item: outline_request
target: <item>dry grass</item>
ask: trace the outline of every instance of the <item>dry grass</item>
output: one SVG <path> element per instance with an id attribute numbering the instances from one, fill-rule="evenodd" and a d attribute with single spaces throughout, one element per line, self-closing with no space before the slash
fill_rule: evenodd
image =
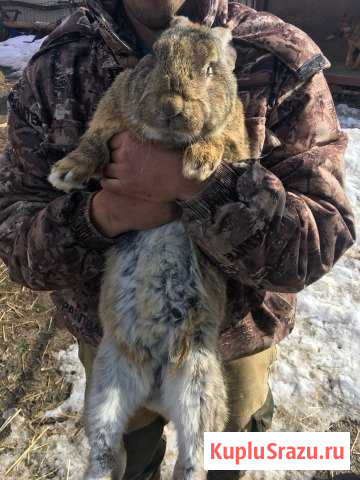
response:
<path id="1" fill-rule="evenodd" d="M 27 460 L 31 476 L 22 478 L 37 478 L 37 474 L 43 474 L 45 470 L 39 468 L 39 457 L 44 455 L 42 451 L 36 449 L 39 440 L 46 434 L 51 435 L 59 428 L 56 424 L 44 429 L 43 418 L 45 411 L 54 408 L 69 396 L 69 388 L 56 364 L 55 353 L 66 348 L 74 341 L 70 334 L 55 328 L 52 319 L 53 308 L 47 294 L 34 292 L 13 283 L 8 279 L 6 267 L 0 263 L 0 413 L 0 454 L 15 452 L 14 460 L 5 477 L 9 479 L 18 478 L 17 465 Z M 33 438 L 19 457 L 18 450 L 24 447 L 13 443 L 8 444 L 8 437 L 11 433 L 12 426 L 20 416 L 25 419 L 27 435 Z M 33 467 L 28 458 L 33 453 Z M 46 443 L 46 435 L 43 441 Z M 47 476 L 43 478 L 54 478 Z"/>
<path id="2" fill-rule="evenodd" d="M 0 153 L 1 151 L 3 146 L 5 145 L 7 136 L 7 127 L 6 123 L 2 123 L 2 117 L 0 114 Z"/>
<path id="3" fill-rule="evenodd" d="M 344 472 L 342 475 L 337 472 L 318 472 L 313 480 L 330 480 L 334 479 L 339 480 L 343 479 L 346 480 L 351 480 L 360 479 L 360 421 L 355 419 L 343 418 L 330 426 L 329 431 L 336 432 L 350 432 L 351 456 L 351 472 Z M 350 476 L 352 473 L 353 477 Z"/>
<path id="4" fill-rule="evenodd" d="M 14 82 L 7 81 L 4 75 L 0 69 L 0 126 L 4 121 L 1 117 L 6 114 L 6 105 L 7 97 Z M 1 139 L 0 137 L 0 141 L 1 143 Z"/>
<path id="5" fill-rule="evenodd" d="M 5 76 L 1 70 L 0 71 L 0 95 L 6 92 L 8 83 L 6 80 Z"/>
<path id="6" fill-rule="evenodd" d="M 62 331 L 57 331 L 52 321 L 53 308 L 47 294 L 36 293 L 9 281 L 5 265 L 1 263 L 0 268 L 0 394 L 0 411 L 4 412 L 11 408 L 21 409 L 24 414 L 28 415 L 32 423 L 41 417 L 41 412 L 56 405 L 67 396 L 68 392 L 60 374 L 54 367 L 54 358 L 52 352 L 62 349 L 68 345 L 71 338 L 68 334 Z"/>

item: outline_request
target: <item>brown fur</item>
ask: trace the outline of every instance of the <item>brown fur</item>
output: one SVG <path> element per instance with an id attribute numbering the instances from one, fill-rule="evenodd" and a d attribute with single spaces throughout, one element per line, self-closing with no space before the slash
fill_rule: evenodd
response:
<path id="1" fill-rule="evenodd" d="M 121 73 L 101 100 L 88 130 L 83 137 L 78 148 L 53 166 L 50 180 L 55 187 L 68 191 L 84 184 L 92 177 L 100 176 L 103 168 L 109 160 L 108 141 L 117 133 L 130 128 L 139 138 L 154 140 L 184 149 L 183 170 L 184 177 L 205 180 L 215 171 L 222 159 L 230 163 L 248 159 L 250 155 L 245 127 L 243 107 L 236 93 L 236 78 L 230 73 L 235 63 L 235 54 L 229 44 L 231 36 L 227 37 L 223 28 L 213 29 L 213 40 L 200 41 L 209 31 L 208 27 L 192 24 L 186 20 L 177 20 L 177 28 L 171 29 L 171 33 L 162 35 L 154 47 L 155 56 L 148 56 L 141 60 L 135 69 Z M 213 77 L 206 78 L 207 69 L 214 69 Z"/>

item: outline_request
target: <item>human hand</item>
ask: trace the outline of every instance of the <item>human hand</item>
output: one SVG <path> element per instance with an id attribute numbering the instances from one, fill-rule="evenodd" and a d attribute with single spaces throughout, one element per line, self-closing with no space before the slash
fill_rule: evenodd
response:
<path id="1" fill-rule="evenodd" d="M 204 19 L 204 23 L 208 24 L 212 20 L 215 15 L 219 15 L 218 16 L 222 24 L 225 25 L 227 21 L 228 17 L 228 0 L 200 0 L 199 5 L 200 10 L 207 14 Z"/>
<path id="2" fill-rule="evenodd" d="M 93 198 L 90 209 L 90 215 L 91 219 L 98 230 L 107 237 L 112 238 L 131 230 L 144 230 L 157 227 L 175 220 L 181 215 L 181 209 L 175 203 L 167 202 L 154 202 L 112 193 L 104 189 L 96 193 Z"/>
<path id="3" fill-rule="evenodd" d="M 178 199 L 185 200 L 194 196 L 204 188 L 205 183 L 197 180 L 190 180 L 185 178 L 182 173 L 182 163 L 183 151 L 175 150 L 161 145 L 148 142 L 141 142 L 128 132 L 124 132 L 114 136 L 110 143 L 111 153 L 111 161 L 104 171 L 104 177 L 101 182 L 103 189 L 116 195 L 123 195 L 153 202 L 172 202 Z"/>

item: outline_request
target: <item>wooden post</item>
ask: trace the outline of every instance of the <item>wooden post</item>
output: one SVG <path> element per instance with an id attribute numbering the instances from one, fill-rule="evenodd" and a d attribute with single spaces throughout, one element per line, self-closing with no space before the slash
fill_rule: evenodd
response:
<path id="1" fill-rule="evenodd" d="M 8 28 L 16 29 L 20 31 L 33 32 L 46 35 L 50 33 L 55 29 L 58 24 L 54 23 L 30 22 L 15 21 L 9 20 L 4 20 L 3 25 Z"/>

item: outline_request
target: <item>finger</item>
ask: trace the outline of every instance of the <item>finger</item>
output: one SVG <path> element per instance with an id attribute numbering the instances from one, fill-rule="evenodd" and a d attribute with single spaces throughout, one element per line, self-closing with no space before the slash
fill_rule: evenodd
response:
<path id="1" fill-rule="evenodd" d="M 100 182 L 102 188 L 107 191 L 114 194 L 121 195 L 123 194 L 124 186 L 122 182 L 118 179 L 107 178 L 103 178 Z"/>
<path id="2" fill-rule="evenodd" d="M 205 15 L 204 18 L 204 23 L 207 25 L 211 25 L 213 22 L 216 16 L 218 10 L 219 4 L 219 0 L 200 0 L 200 9 L 201 11 L 201 8 Z"/>
<path id="3" fill-rule="evenodd" d="M 232 31 L 238 26 L 239 22 L 237 18 L 235 17 L 234 17 L 230 19 L 232 20 L 227 20 L 226 25 L 226 27 L 230 29 Z"/>
<path id="4" fill-rule="evenodd" d="M 118 179 L 122 177 L 123 175 L 123 171 L 122 173 L 118 163 L 109 163 L 104 170 L 103 174 L 104 176 L 105 177 L 109 179 Z"/>
<path id="5" fill-rule="evenodd" d="M 113 136 L 109 143 L 110 148 L 113 150 L 117 149 L 121 147 L 124 140 L 124 136 L 126 135 L 126 132 L 122 132 Z"/>
<path id="6" fill-rule="evenodd" d="M 100 183 L 103 189 L 111 193 L 141 199 L 148 198 L 141 193 L 137 188 L 131 185 L 127 182 L 117 178 L 103 178 Z"/>
<path id="7" fill-rule="evenodd" d="M 228 18 L 228 0 L 221 0 L 219 1 L 218 14 L 221 24 L 226 25 Z"/>

